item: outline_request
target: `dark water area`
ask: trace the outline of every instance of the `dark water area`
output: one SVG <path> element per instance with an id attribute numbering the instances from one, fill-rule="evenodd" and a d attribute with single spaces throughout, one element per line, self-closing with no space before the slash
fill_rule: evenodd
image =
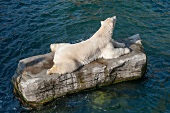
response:
<path id="1" fill-rule="evenodd" d="M 51 113 L 61 112 L 62 113 L 68 112 L 79 113 L 87 113 L 91 112 L 96 113 L 110 112 L 121 113 L 127 112 L 132 113 L 170 113 L 170 0 L 123 0 L 125 1 L 117 0 L 66 0 L 1 0 L 0 3 L 0 78 L 0 113 L 11 113 L 28 112 Z M 44 106 L 40 109 L 36 110 L 28 110 L 22 106 L 20 102 L 16 99 L 13 93 L 13 87 L 11 81 L 12 77 L 16 71 L 19 60 L 32 56 L 45 53 L 50 52 L 49 44 L 54 43 L 65 42 L 74 43 L 88 38 L 96 32 L 100 26 L 100 21 L 115 15 L 117 16 L 117 21 L 113 37 L 115 40 L 125 38 L 135 34 L 140 34 L 148 60 L 147 71 L 145 77 L 140 80 L 121 83 L 101 88 L 97 90 L 79 93 L 71 95 L 58 99 L 51 103 Z"/>

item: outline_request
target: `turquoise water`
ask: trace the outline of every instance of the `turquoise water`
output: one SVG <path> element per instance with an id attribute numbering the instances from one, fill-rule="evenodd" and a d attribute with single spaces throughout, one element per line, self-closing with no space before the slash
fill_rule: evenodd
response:
<path id="1" fill-rule="evenodd" d="M 148 59 L 147 73 L 143 79 L 136 81 L 120 83 L 115 85 L 109 86 L 93 91 L 83 92 L 58 99 L 55 101 L 37 110 L 32 110 L 31 112 L 48 113 L 59 112 L 66 113 L 64 112 L 84 113 L 91 112 L 96 113 L 111 112 L 120 113 L 124 112 L 135 113 L 166 113 L 170 112 L 170 35 L 170 0 L 123 0 L 125 1 L 117 0 L 66 0 L 8 0 L 1 0 L 0 3 L 0 76 L 0 113 L 17 112 L 30 112 L 30 111 L 23 107 L 19 101 L 15 97 L 13 93 L 13 87 L 11 81 L 17 67 L 19 60 L 31 56 L 50 52 L 49 46 L 51 43 L 62 42 L 67 42 L 74 43 L 89 38 L 100 26 L 100 21 L 105 19 L 108 17 L 116 15 L 117 17 L 117 21 L 113 38 L 116 39 L 122 39 L 135 34 L 140 34 Z"/>

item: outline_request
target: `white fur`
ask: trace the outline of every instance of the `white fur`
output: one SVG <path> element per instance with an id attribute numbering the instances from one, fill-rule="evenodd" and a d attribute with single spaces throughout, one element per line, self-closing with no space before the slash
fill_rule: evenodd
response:
<path id="1" fill-rule="evenodd" d="M 62 74 L 70 73 L 78 69 L 80 66 L 85 65 L 95 60 L 100 58 L 109 59 L 116 58 L 122 55 L 129 53 L 131 51 L 127 48 L 114 48 L 117 47 L 125 47 L 125 44 L 116 42 L 112 39 L 113 30 L 116 22 L 116 16 L 115 16 L 111 18 L 107 18 L 105 21 L 101 21 L 101 26 L 97 32 L 90 38 L 85 41 L 79 42 L 81 43 L 71 44 L 67 43 L 55 44 L 51 44 L 50 49 L 55 52 L 54 58 L 53 60 L 54 64 L 52 68 L 48 70 L 47 69 L 47 74 L 57 73 Z"/>

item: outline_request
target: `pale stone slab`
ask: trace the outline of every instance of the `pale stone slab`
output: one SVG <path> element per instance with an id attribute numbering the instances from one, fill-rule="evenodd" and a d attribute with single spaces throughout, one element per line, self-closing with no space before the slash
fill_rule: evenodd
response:
<path id="1" fill-rule="evenodd" d="M 22 102 L 32 106 L 36 106 L 41 105 L 54 99 L 58 97 L 77 92 L 83 90 L 91 88 L 95 88 L 119 82 L 131 80 L 141 78 L 144 74 L 146 70 L 146 55 L 144 52 L 141 40 L 138 34 L 127 38 L 123 42 L 127 44 L 125 45 L 131 49 L 131 53 L 128 54 L 115 59 L 108 60 L 102 59 L 97 60 L 89 64 L 82 67 L 76 71 L 72 73 L 63 75 L 54 74 L 50 75 L 46 75 L 47 69 L 51 68 L 53 64 L 52 60 L 54 55 L 52 52 L 47 54 L 30 57 L 19 61 L 18 68 L 13 78 L 14 89 L 19 98 Z"/>

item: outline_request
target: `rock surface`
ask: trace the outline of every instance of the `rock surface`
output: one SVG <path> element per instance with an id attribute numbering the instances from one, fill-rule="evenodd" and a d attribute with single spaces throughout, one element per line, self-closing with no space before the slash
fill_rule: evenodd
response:
<path id="1" fill-rule="evenodd" d="M 53 64 L 52 60 L 53 60 L 54 53 L 50 53 L 42 55 L 35 56 L 21 60 L 19 61 L 18 68 L 14 76 L 12 81 L 14 86 L 14 91 L 15 93 L 21 101 L 23 103 L 32 107 L 36 107 L 52 100 L 58 97 L 73 93 L 90 88 L 94 88 L 124 81 L 132 80 L 140 78 L 143 76 L 146 70 L 146 56 L 143 49 L 139 35 L 138 34 L 127 38 L 123 42 L 127 44 L 125 45 L 131 49 L 131 53 L 125 55 L 118 58 L 109 60 L 101 59 L 94 61 L 89 64 L 84 66 L 78 70 L 72 73 L 63 75 L 61 76 L 57 74 L 47 75 L 46 74 L 47 69 L 51 68 Z"/>

